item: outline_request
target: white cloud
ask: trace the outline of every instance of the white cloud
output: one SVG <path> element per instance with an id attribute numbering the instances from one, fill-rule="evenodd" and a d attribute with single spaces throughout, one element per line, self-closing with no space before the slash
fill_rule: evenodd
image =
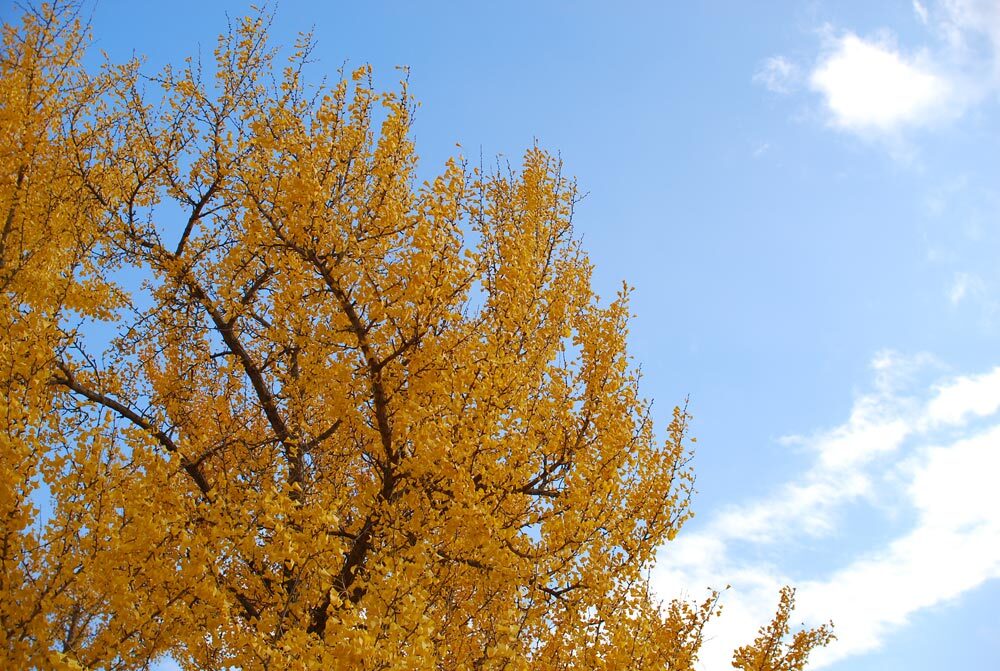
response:
<path id="1" fill-rule="evenodd" d="M 830 531 L 835 523 L 833 517 L 838 507 L 869 495 L 872 483 L 862 466 L 898 450 L 913 429 L 902 417 L 908 413 L 913 401 L 894 392 L 913 376 L 915 367 L 925 366 L 934 361 L 925 355 L 909 358 L 887 351 L 878 353 L 871 365 L 875 378 L 875 390 L 856 399 L 849 418 L 843 425 L 808 436 L 786 436 L 780 441 L 786 445 L 804 447 L 816 455 L 816 464 L 797 481 L 786 484 L 767 500 L 725 508 L 712 520 L 711 529 L 712 536 L 729 541 L 773 542 L 802 534 L 820 536 Z"/>
<path id="2" fill-rule="evenodd" d="M 940 117 L 951 102 L 952 86 L 918 58 L 907 57 L 888 44 L 864 40 L 851 32 L 835 41 L 832 51 L 824 56 L 810 75 L 810 86 L 823 95 L 833 125 L 852 131 L 889 131 L 909 125 L 923 124 Z"/>
<path id="3" fill-rule="evenodd" d="M 970 278 L 968 274 L 964 273 L 957 273 L 953 280 L 948 292 L 949 302 L 953 305 L 959 304 L 966 296 L 969 290 Z"/>
<path id="4" fill-rule="evenodd" d="M 1000 408 L 1000 366 L 984 374 L 963 377 L 938 388 L 935 395 L 928 403 L 925 418 L 933 425 L 947 424 L 958 425 L 965 423 L 971 417 L 985 417 L 995 414 Z"/>
<path id="5" fill-rule="evenodd" d="M 978 524 L 999 524 L 996 513 L 1000 508 L 1000 487 L 996 487 L 996 479 L 1000 471 L 1000 424 L 947 446 L 929 448 L 923 455 L 925 463 L 916 471 L 908 491 L 914 504 L 921 512 L 926 526 L 957 531 Z M 993 412 L 1000 405 L 994 399 Z M 973 409 L 978 412 L 984 411 L 981 406 Z"/>
<path id="6" fill-rule="evenodd" d="M 817 653 L 814 666 L 820 667 L 838 660 L 877 649 L 886 635 L 907 624 L 912 613 L 952 599 L 996 576 L 1000 567 L 1000 530 L 995 523 L 967 533 L 950 528 L 938 529 L 923 524 L 913 532 L 893 542 L 887 550 L 871 557 L 861 559 L 823 580 L 799 585 L 799 615 L 809 619 L 831 617 L 837 624 L 838 643 L 826 650 Z"/>
<path id="7" fill-rule="evenodd" d="M 1000 424 L 950 445 L 922 450 L 907 493 L 919 516 L 914 529 L 889 543 L 885 549 L 857 560 L 824 579 L 803 583 L 800 588 L 800 615 L 815 620 L 831 616 L 837 623 L 838 645 L 818 655 L 817 663 L 830 662 L 877 648 L 885 635 L 906 624 L 914 612 L 955 598 L 992 578 L 1000 577 L 1000 522 L 994 513 L 1000 506 L 1000 491 L 993 481 L 1000 468 Z"/>
<path id="8" fill-rule="evenodd" d="M 964 272 L 955 272 L 947 289 L 947 296 L 950 303 L 954 308 L 961 305 L 970 304 L 977 306 L 981 313 L 984 326 L 988 326 L 992 321 L 1000 307 L 1000 303 L 993 297 L 990 289 L 982 277 L 976 274 Z"/>
<path id="9" fill-rule="evenodd" d="M 815 657 L 817 667 L 879 647 L 886 634 L 905 626 L 914 612 L 955 598 L 1000 574 L 1000 489 L 994 481 L 1000 468 L 1000 368 L 982 374 L 958 377 L 933 385 L 920 385 L 916 369 L 936 363 L 926 356 L 908 359 L 884 352 L 874 359 L 875 389 L 857 399 L 848 419 L 838 428 L 784 441 L 813 450 L 818 458 L 811 469 L 767 499 L 730 507 L 690 534 L 683 534 L 662 550 L 654 576 L 654 586 L 665 595 L 680 590 L 697 597 L 703 587 L 733 585 L 724 598 L 724 614 L 708 627 L 702 668 L 726 668 L 734 648 L 753 639 L 757 628 L 772 615 L 779 585 L 798 583 L 798 618 L 814 624 L 834 619 L 838 640 Z M 876 483 L 882 497 L 893 496 L 911 512 L 915 521 L 909 530 L 871 546 L 848 545 L 851 530 L 843 529 L 837 514 L 849 504 L 867 504 L 866 518 L 878 521 L 890 514 L 870 493 Z M 801 544 L 802 533 L 813 533 L 810 550 L 828 551 L 831 558 L 840 558 L 839 566 L 817 573 L 801 566 L 783 565 L 782 558 Z M 971 421 L 990 418 L 992 426 Z"/>
<path id="10" fill-rule="evenodd" d="M 783 94 L 790 93 L 797 85 L 800 77 L 799 66 L 782 56 L 773 56 L 766 59 L 753 75 L 753 82 L 761 85 L 770 91 Z"/>
<path id="11" fill-rule="evenodd" d="M 911 0 L 914 14 L 924 29 L 925 39 L 906 48 L 898 47 L 892 30 L 880 30 L 875 37 L 863 37 L 848 29 L 831 39 L 834 30 L 828 26 L 819 32 L 827 37 L 812 67 L 778 55 L 768 58 L 753 75 L 754 81 L 773 91 L 789 94 L 804 78 L 811 89 L 820 95 L 830 126 L 871 138 L 887 136 L 896 142 L 889 147 L 904 160 L 913 152 L 899 136 L 907 129 L 930 126 L 959 119 L 968 109 L 991 99 L 995 102 L 1000 91 L 1000 3 L 995 0 Z"/>

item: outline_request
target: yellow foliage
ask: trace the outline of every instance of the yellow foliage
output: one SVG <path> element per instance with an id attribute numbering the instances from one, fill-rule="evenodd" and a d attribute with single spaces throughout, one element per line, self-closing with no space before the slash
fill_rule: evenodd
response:
<path id="1" fill-rule="evenodd" d="M 404 82 L 396 93 L 378 92 L 366 67 L 317 92 L 300 75 L 311 45 L 303 38 L 277 82 L 265 15 L 246 17 L 218 41 L 213 80 L 194 62 L 158 75 L 159 93 L 144 93 L 135 62 L 88 74 L 78 65 L 86 37 L 69 4 L 26 10 L 19 26 L 4 26 L 0 87 L 0 287 L 0 409 L 0 667 L 21 669 L 140 668 L 167 653 L 188 669 L 691 669 L 715 601 L 658 605 L 650 597 L 644 569 L 689 516 L 688 413 L 680 407 L 659 443 L 626 354 L 628 290 L 604 306 L 590 289 L 591 266 L 569 226 L 577 194 L 556 160 L 536 147 L 526 152 L 520 171 L 487 175 L 451 159 L 437 178 L 419 185 L 409 132 L 414 104 Z M 759 644 L 736 655 L 746 669 L 798 669 L 797 661 L 763 664 Z M 793 642 L 794 661 L 825 640 L 823 630 Z"/>
<path id="2" fill-rule="evenodd" d="M 791 632 L 789 622 L 794 605 L 794 590 L 788 586 L 781 590 L 778 610 L 772 622 L 760 630 L 758 638 L 751 644 L 740 648 L 734 653 L 733 666 L 744 671 L 800 671 L 805 668 L 809 654 L 815 648 L 829 644 L 834 638 L 830 625 L 822 625 L 814 629 L 800 630 L 793 635 L 790 641 L 785 641 Z"/>

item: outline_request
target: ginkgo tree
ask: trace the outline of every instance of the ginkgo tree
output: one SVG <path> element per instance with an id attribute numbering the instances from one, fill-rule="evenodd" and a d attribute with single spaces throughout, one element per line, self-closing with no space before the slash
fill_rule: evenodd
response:
<path id="1" fill-rule="evenodd" d="M 24 8 L 17 24 L 4 25 L 0 88 L 0 386 L 0 667 L 12 669 L 137 669 L 168 655 L 185 669 L 691 669 L 717 600 L 660 602 L 650 591 L 647 574 L 655 554 L 688 519 L 692 482 L 687 410 L 678 408 L 658 440 L 626 351 L 629 291 L 601 303 L 591 287 L 591 266 L 570 226 L 577 193 L 556 159 L 534 146 L 518 168 L 486 173 L 454 158 L 433 181 L 419 183 L 410 131 L 414 104 L 406 86 L 380 93 L 367 67 L 345 75 L 330 88 L 311 86 L 303 76 L 312 41 L 304 35 L 283 65 L 268 42 L 268 15 L 257 11 L 223 33 L 209 68 L 194 60 L 148 77 L 137 60 L 88 72 L 79 62 L 88 40 L 73 3 Z M 776 621 L 733 659 L 742 669 L 801 669 L 812 648 L 830 641 L 829 629 L 804 630 L 786 643 L 792 592 L 785 592 Z"/>

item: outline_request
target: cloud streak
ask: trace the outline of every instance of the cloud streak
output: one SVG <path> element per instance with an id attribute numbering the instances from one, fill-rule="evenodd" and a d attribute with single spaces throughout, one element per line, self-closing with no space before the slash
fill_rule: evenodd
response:
<path id="1" fill-rule="evenodd" d="M 839 640 L 816 655 L 816 668 L 876 649 L 888 634 L 905 626 L 915 612 L 952 599 L 1000 575 L 1000 521 L 993 512 L 1000 508 L 1000 490 L 993 481 L 1000 470 L 1000 366 L 983 374 L 955 377 L 929 386 L 916 383 L 932 359 L 882 354 L 872 363 L 876 378 L 873 390 L 857 398 L 845 423 L 826 431 L 788 439 L 784 442 L 815 453 L 814 465 L 796 481 L 787 483 L 766 499 L 732 506 L 664 549 L 654 572 L 654 584 L 663 595 L 681 590 L 696 597 L 704 587 L 733 585 L 724 599 L 725 613 L 712 625 L 702 660 L 704 668 L 726 668 L 733 648 L 752 639 L 757 627 L 771 615 L 779 586 L 788 582 L 799 586 L 799 616 L 813 625 L 833 618 Z M 914 521 L 905 531 L 884 532 L 879 543 L 851 542 L 851 529 L 844 523 L 847 513 L 862 506 L 866 519 L 881 519 L 888 530 L 900 514 Z M 804 536 L 811 551 L 828 551 L 833 563 L 822 571 L 809 572 L 793 565 L 786 557 L 802 549 Z"/>
<path id="2" fill-rule="evenodd" d="M 773 56 L 766 59 L 754 74 L 752 81 L 775 93 L 786 94 L 791 92 L 797 85 L 801 74 L 798 66 L 788 59 L 781 56 Z"/>

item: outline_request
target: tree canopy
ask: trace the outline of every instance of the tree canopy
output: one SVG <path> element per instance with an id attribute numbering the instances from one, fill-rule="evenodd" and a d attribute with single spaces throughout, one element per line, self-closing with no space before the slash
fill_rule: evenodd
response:
<path id="1" fill-rule="evenodd" d="M 329 87 L 312 86 L 303 71 L 312 44 L 306 35 L 283 64 L 269 42 L 266 12 L 241 19 L 220 37 L 211 65 L 194 59 L 149 77 L 135 60 L 89 72 L 79 63 L 88 39 L 73 3 L 24 9 L 17 24 L 4 25 L 0 88 L 0 386 L 0 667 L 16 669 L 136 669 L 168 654 L 185 669 L 690 669 L 718 600 L 659 602 L 646 576 L 655 554 L 688 519 L 692 482 L 687 409 L 679 407 L 658 439 L 627 354 L 628 290 L 601 302 L 591 287 L 591 265 L 570 225 L 577 192 L 553 155 L 533 146 L 516 169 L 485 171 L 455 157 L 433 180 L 419 183 L 410 133 L 414 104 L 404 80 L 394 91 L 377 91 L 367 66 L 343 75 Z M 734 662 L 742 669 L 801 669 L 810 650 L 831 638 L 826 628 L 801 632 L 785 645 L 791 591 L 787 591 L 776 619 Z"/>

